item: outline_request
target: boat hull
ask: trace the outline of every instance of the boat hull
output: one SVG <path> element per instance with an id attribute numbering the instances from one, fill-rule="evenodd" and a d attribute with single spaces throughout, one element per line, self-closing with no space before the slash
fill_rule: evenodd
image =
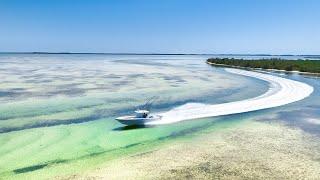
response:
<path id="1" fill-rule="evenodd" d="M 161 116 L 155 116 L 144 118 L 137 118 L 134 116 L 122 116 L 124 117 L 120 117 L 116 118 L 117 121 L 125 125 L 131 126 L 136 125 L 144 125 L 148 123 L 149 122 L 160 120 L 161 120 Z"/>

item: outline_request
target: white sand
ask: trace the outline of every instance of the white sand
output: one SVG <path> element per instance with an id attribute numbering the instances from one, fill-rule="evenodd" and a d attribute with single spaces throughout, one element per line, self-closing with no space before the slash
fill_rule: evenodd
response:
<path id="1" fill-rule="evenodd" d="M 225 70 L 228 72 L 245 76 L 253 77 L 258 79 L 263 80 L 268 82 L 270 87 L 267 92 L 257 97 L 228 103 L 216 104 L 212 105 L 210 104 L 192 103 L 188 103 L 184 105 L 178 107 L 166 112 L 159 114 L 164 117 L 159 121 L 151 122 L 147 124 L 167 124 L 181 121 L 186 120 L 209 117 L 234 114 L 247 112 L 259 110 L 281 106 L 301 100 L 309 96 L 313 91 L 313 87 L 304 83 L 275 76 L 271 75 L 237 69 L 226 68 Z"/>
<path id="2" fill-rule="evenodd" d="M 280 124 L 255 122 L 245 122 L 240 125 L 202 135 L 188 141 L 173 143 L 166 147 L 146 153 L 138 154 L 108 162 L 95 170 L 64 177 L 57 177 L 57 179 L 144 179 L 252 179 L 319 179 L 320 175 L 320 163 L 319 159 L 320 155 L 319 137 L 309 135 L 301 130 L 284 126 Z"/>

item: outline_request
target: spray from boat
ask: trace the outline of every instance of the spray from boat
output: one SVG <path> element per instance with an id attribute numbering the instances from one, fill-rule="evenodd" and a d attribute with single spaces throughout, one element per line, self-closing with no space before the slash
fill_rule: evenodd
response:
<path id="1" fill-rule="evenodd" d="M 227 115 L 242 113 L 276 107 L 299 101 L 309 96 L 314 91 L 313 87 L 307 84 L 293 80 L 288 79 L 268 74 L 236 69 L 226 68 L 225 70 L 230 73 L 256 78 L 265 81 L 269 83 L 269 87 L 268 91 L 261 95 L 253 98 L 233 102 L 218 104 L 187 103 L 187 104 L 174 108 L 166 112 L 160 113 L 156 115 L 149 115 L 149 111 L 145 109 L 138 109 L 135 116 L 126 116 L 117 118 L 118 121 L 127 125 L 154 125 L 174 123 L 186 120 Z"/>

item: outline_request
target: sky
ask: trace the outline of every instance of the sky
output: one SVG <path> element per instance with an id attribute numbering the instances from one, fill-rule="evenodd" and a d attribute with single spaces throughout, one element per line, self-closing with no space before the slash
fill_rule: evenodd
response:
<path id="1" fill-rule="evenodd" d="M 0 0 L 0 52 L 25 52 L 29 51 L 64 52 L 102 52 L 125 53 L 211 53 L 264 54 L 320 54 L 320 0 L 314 0 L 85 0 Z"/>

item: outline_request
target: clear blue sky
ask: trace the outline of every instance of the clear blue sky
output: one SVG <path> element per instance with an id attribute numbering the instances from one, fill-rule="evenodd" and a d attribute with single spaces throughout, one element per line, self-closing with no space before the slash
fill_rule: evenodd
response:
<path id="1" fill-rule="evenodd" d="M 126 52 L 149 53 L 260 53 L 283 54 L 320 54 L 320 0 L 314 0 L 86 0 L 0 0 L 0 51 L 45 51 L 94 52 Z"/>

